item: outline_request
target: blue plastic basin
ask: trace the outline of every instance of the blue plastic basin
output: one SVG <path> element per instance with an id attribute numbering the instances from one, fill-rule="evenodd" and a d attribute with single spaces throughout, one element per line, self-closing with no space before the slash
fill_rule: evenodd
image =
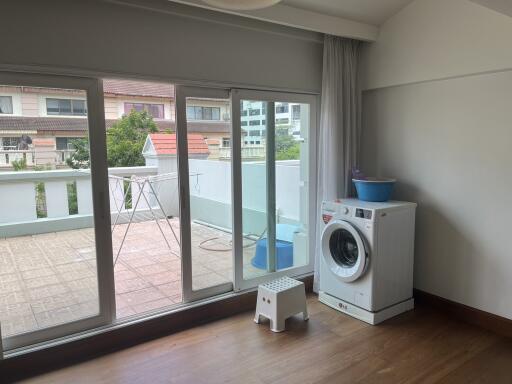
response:
<path id="1" fill-rule="evenodd" d="M 276 256 L 277 268 L 278 270 L 288 268 L 293 266 L 293 243 L 285 241 L 276 240 Z M 259 269 L 267 269 L 267 239 L 263 238 L 256 242 L 256 249 L 255 256 L 252 258 L 251 263 L 253 266 Z"/>
<path id="2" fill-rule="evenodd" d="M 393 187 L 396 181 L 395 179 L 379 178 L 369 178 L 365 180 L 353 179 L 357 192 L 359 199 L 364 201 L 377 202 L 382 202 L 387 201 L 390 199 L 393 189 Z"/>

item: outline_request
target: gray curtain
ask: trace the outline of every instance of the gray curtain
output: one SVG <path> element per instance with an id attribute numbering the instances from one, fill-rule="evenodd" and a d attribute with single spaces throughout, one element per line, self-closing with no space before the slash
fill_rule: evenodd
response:
<path id="1" fill-rule="evenodd" d="M 320 216 L 321 202 L 350 196 L 352 191 L 351 174 L 351 169 L 358 164 L 361 118 L 360 120 L 361 100 L 358 82 L 358 69 L 361 43 L 357 41 L 326 35 L 324 39 L 323 66 L 320 126 L 319 131 L 317 197 L 317 223 L 314 290 L 318 292 L 319 282 L 319 264 L 321 248 L 320 240 L 322 225 Z"/>

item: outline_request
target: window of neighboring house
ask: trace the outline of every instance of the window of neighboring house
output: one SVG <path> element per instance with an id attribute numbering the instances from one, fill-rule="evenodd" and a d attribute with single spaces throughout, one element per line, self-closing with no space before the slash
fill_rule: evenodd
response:
<path id="1" fill-rule="evenodd" d="M 47 114 L 50 115 L 73 116 L 87 116 L 86 100 L 67 99 L 63 99 L 47 98 L 46 101 Z"/>
<path id="2" fill-rule="evenodd" d="M 0 114 L 13 114 L 12 96 L 0 96 Z"/>
<path id="3" fill-rule="evenodd" d="M 246 121 L 241 121 L 241 126 L 247 126 L 248 124 L 248 122 Z"/>
<path id="4" fill-rule="evenodd" d="M 18 149 L 18 146 L 20 142 L 21 138 L 19 137 L 3 137 L 2 140 L 2 146 L 3 150 L 14 150 Z"/>
<path id="5" fill-rule="evenodd" d="M 220 120 L 220 107 L 213 107 L 191 106 L 187 106 L 187 120 Z"/>
<path id="6" fill-rule="evenodd" d="M 243 109 L 241 112 L 241 116 L 247 116 L 248 114 L 248 113 L 247 109 Z"/>
<path id="7" fill-rule="evenodd" d="M 230 147 L 230 138 L 222 138 L 222 147 Z"/>
<path id="8" fill-rule="evenodd" d="M 138 103 L 124 103 L 125 114 L 129 114 L 133 110 L 138 112 L 147 111 L 149 115 L 150 115 L 154 118 L 160 119 L 164 119 L 164 104 L 160 104 Z"/>
<path id="9" fill-rule="evenodd" d="M 261 135 L 259 130 L 253 130 L 249 131 L 249 136 L 259 136 Z"/>
<path id="10" fill-rule="evenodd" d="M 276 106 L 276 113 L 288 113 L 289 108 L 288 105 L 289 104 L 281 104 Z"/>
<path id="11" fill-rule="evenodd" d="M 251 120 L 253 121 L 249 121 L 249 125 L 252 126 L 256 126 L 261 125 L 261 124 L 260 120 Z"/>
<path id="12" fill-rule="evenodd" d="M 293 105 L 292 108 L 292 119 L 295 120 L 300 120 L 300 105 Z"/>
<path id="13" fill-rule="evenodd" d="M 276 119 L 276 125 L 282 125 L 289 124 L 289 119 L 287 118 L 279 118 L 281 119 Z"/>
<path id="14" fill-rule="evenodd" d="M 73 140 L 77 138 L 61 137 L 57 137 L 56 140 L 56 149 L 59 150 L 66 150 L 73 149 L 72 139 Z"/>
<path id="15" fill-rule="evenodd" d="M 249 115 L 252 116 L 257 116 L 261 114 L 261 109 L 250 109 L 249 111 Z"/>
<path id="16" fill-rule="evenodd" d="M 256 143 L 255 144 L 259 145 L 260 144 L 262 143 L 258 140 L 254 142 Z"/>

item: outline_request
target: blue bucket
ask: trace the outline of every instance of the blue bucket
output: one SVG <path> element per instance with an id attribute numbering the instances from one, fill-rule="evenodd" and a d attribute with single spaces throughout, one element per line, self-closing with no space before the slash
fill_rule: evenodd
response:
<path id="1" fill-rule="evenodd" d="M 293 243 L 285 241 L 276 240 L 276 253 L 277 269 L 279 270 L 291 267 L 293 266 Z M 252 258 L 251 263 L 253 266 L 259 269 L 267 269 L 267 238 L 263 238 L 258 240 L 256 244 L 256 252 L 254 257 Z"/>
<path id="2" fill-rule="evenodd" d="M 396 181 L 395 179 L 383 178 L 369 178 L 365 179 L 353 179 L 357 192 L 359 199 L 364 201 L 377 202 L 381 202 L 388 201 L 390 198 L 392 193 L 393 187 Z"/>

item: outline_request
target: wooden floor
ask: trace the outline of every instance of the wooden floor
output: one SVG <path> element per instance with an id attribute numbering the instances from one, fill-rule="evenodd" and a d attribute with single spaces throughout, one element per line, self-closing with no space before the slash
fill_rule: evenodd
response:
<path id="1" fill-rule="evenodd" d="M 268 323 L 257 325 L 252 322 L 253 313 L 247 313 L 201 326 L 70 367 L 28 380 L 27 383 L 153 383 L 232 383 L 251 384 L 274 383 L 410 383 L 512 383 L 512 340 L 506 339 L 476 327 L 455 321 L 429 308 L 421 307 L 378 326 L 371 326 L 335 311 L 318 302 L 315 296 L 310 296 L 309 301 L 310 321 L 304 322 L 298 317 L 287 321 L 287 332 L 276 334 L 269 331 Z"/>

